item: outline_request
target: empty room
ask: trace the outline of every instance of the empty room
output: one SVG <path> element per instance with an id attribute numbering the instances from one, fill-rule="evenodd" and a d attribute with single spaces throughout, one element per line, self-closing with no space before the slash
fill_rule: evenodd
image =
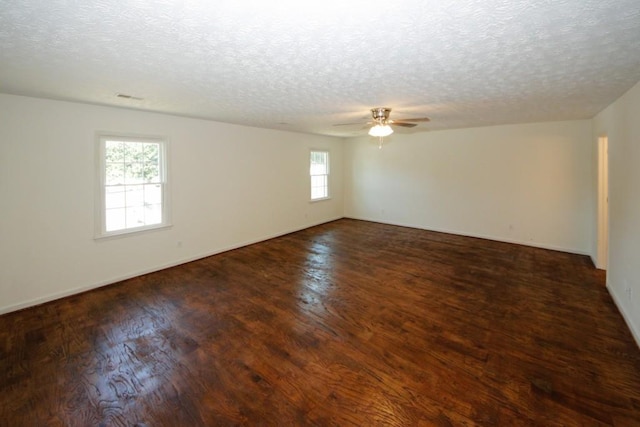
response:
<path id="1" fill-rule="evenodd" d="M 128 1 L 4 0 L 0 5 L 0 426 L 419 426 L 640 426 L 640 3 L 636 0 L 345 1 L 305 2 L 134 0 Z"/>

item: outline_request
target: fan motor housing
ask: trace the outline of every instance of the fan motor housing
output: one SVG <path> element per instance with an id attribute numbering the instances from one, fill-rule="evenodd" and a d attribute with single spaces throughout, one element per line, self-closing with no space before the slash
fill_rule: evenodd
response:
<path id="1" fill-rule="evenodd" d="M 391 110 L 390 108 L 382 107 L 379 107 L 371 109 L 373 120 L 379 122 L 385 122 L 388 120 Z"/>

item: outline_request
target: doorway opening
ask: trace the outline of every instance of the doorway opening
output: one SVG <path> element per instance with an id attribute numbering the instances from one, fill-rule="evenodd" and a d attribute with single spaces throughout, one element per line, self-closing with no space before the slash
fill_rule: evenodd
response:
<path id="1" fill-rule="evenodd" d="M 598 225 L 597 248 L 597 259 L 596 266 L 598 269 L 607 270 L 608 264 L 609 221 L 609 208 L 608 204 L 609 200 L 608 191 L 609 193 L 608 178 L 608 136 L 601 136 L 598 140 Z"/>

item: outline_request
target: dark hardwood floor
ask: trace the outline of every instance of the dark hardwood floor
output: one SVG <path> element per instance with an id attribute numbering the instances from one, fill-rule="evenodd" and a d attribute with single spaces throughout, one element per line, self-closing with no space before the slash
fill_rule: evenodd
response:
<path id="1" fill-rule="evenodd" d="M 588 257 L 503 243 L 345 219 L 0 317 L 0 426 L 225 426 L 229 425 L 554 426 L 640 426 L 640 352 L 604 286 L 604 273 L 594 269 Z"/>

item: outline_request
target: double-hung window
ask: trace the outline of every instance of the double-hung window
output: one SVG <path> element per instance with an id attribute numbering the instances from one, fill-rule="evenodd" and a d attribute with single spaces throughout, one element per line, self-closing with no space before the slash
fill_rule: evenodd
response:
<path id="1" fill-rule="evenodd" d="M 310 156 L 310 170 L 311 192 L 311 200 L 319 200 L 329 198 L 329 151 L 311 151 Z"/>
<path id="2" fill-rule="evenodd" d="M 166 154 L 166 140 L 159 138 L 155 138 L 100 135 L 99 140 L 99 208 L 97 237 L 101 237 L 169 226 L 168 210 Z"/>

